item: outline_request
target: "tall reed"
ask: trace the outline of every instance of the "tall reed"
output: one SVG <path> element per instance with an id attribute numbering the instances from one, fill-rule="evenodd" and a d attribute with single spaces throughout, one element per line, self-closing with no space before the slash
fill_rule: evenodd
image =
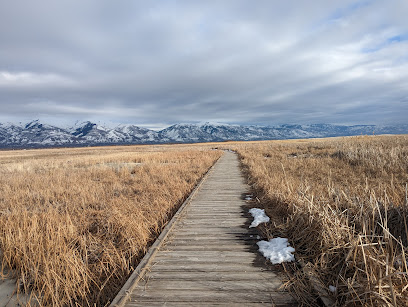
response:
<path id="1" fill-rule="evenodd" d="M 337 306 L 353 305 L 374 306 L 408 306 L 408 270 L 407 266 L 408 208 L 407 184 L 408 180 L 408 136 L 384 136 L 374 137 L 362 136 L 356 137 L 317 140 L 277 141 L 233 145 L 239 153 L 248 178 L 259 200 L 258 206 L 264 206 L 274 221 L 263 229 L 265 236 L 287 236 L 296 250 L 297 266 L 286 265 L 293 291 L 307 305 L 317 305 L 316 299 L 310 293 L 331 298 Z M 313 272 L 313 278 L 306 272 Z"/>

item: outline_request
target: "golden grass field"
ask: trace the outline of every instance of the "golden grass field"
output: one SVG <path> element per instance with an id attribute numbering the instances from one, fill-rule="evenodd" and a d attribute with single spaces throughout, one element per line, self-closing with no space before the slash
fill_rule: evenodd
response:
<path id="1" fill-rule="evenodd" d="M 266 237 L 285 236 L 295 248 L 298 265 L 284 265 L 290 277 L 288 283 L 295 294 L 305 304 L 315 305 L 315 300 L 310 293 L 330 294 L 337 306 L 359 305 L 370 306 L 408 306 L 408 270 L 407 266 L 408 210 L 407 184 L 408 180 L 408 136 L 360 136 L 354 137 L 312 140 L 275 141 L 237 144 L 233 145 L 240 155 L 245 172 L 257 198 L 256 206 L 264 208 L 273 221 L 261 229 Z M 337 287 L 334 293 L 327 291 L 330 285 Z"/>
<path id="2" fill-rule="evenodd" d="M 252 206 L 266 209 L 271 219 L 270 223 L 258 227 L 265 237 L 285 236 L 296 249 L 296 263 L 283 264 L 288 277 L 287 285 L 304 305 L 315 306 L 317 296 L 328 295 L 336 306 L 354 305 L 373 306 L 408 306 L 408 270 L 407 266 L 408 228 L 408 136 L 360 136 L 356 137 L 302 140 L 249 142 L 231 142 L 189 145 L 127 146 L 89 148 L 0 151 L 0 245 L 2 265 L 14 268 L 22 290 L 32 290 L 43 305 L 65 306 L 70 305 L 104 305 L 112 299 L 152 242 L 198 181 L 222 153 L 210 149 L 215 147 L 235 150 L 239 154 L 244 172 L 256 198 Z M 330 285 L 336 287 L 335 293 L 328 290 Z"/>
<path id="3" fill-rule="evenodd" d="M 32 292 L 34 302 L 38 300 L 40 304 L 57 306 L 76 305 L 82 306 L 93 305 L 103 306 L 113 298 L 154 239 L 203 175 L 222 154 L 197 146 L 174 145 L 170 146 L 134 146 L 64 149 L 53 149 L 10 151 L 0 151 L 0 244 L 2 268 L 12 268 L 17 275 L 21 292 Z"/>

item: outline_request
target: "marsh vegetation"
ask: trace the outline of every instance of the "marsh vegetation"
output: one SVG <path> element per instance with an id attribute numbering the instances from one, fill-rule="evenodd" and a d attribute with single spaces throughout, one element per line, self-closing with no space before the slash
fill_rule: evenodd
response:
<path id="1" fill-rule="evenodd" d="M 317 302 L 310 293 L 326 296 L 338 306 L 351 305 L 381 306 L 385 305 L 408 306 L 408 270 L 407 266 L 408 208 L 407 186 L 408 180 L 408 136 L 360 136 L 356 137 L 310 140 L 279 141 L 235 144 L 235 148 L 240 155 L 247 177 L 257 196 L 257 206 L 264 208 L 273 221 L 261 229 L 266 237 L 285 236 L 296 249 L 297 264 L 284 264 L 289 277 L 288 284 L 296 296 L 304 303 L 313 305 Z"/>
<path id="2" fill-rule="evenodd" d="M 338 306 L 350 305 L 379 306 L 387 305 L 402 306 L 408 305 L 408 267 L 407 263 L 408 233 L 408 136 L 360 136 L 355 137 L 306 140 L 216 143 L 210 144 L 154 146 L 135 146 L 15 151 L 0 151 L 0 249 L 3 268 L 12 268 L 19 282 L 21 292 L 31 293 L 44 305 L 64 306 L 69 305 L 104 305 L 112 299 L 168 221 L 199 180 L 223 153 L 212 148 L 236 150 L 240 157 L 244 173 L 253 189 L 254 206 L 265 209 L 271 221 L 258 227 L 265 238 L 286 237 L 295 249 L 296 262 L 283 264 L 287 277 L 286 285 L 304 305 L 315 306 L 317 296 L 324 297 Z"/>
<path id="3" fill-rule="evenodd" d="M 38 301 L 43 305 L 63 306 L 70 305 L 103 305 L 113 298 L 154 239 L 203 175 L 222 153 L 204 149 L 198 146 L 175 146 L 137 146 L 71 149 L 55 149 L 0 152 L 0 243 L 2 268 L 12 268 L 20 286 L 19 291 L 32 294 L 33 301 Z"/>

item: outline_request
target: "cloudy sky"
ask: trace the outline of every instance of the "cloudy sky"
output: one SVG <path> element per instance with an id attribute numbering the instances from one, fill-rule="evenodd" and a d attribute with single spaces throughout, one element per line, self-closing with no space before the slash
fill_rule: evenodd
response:
<path id="1" fill-rule="evenodd" d="M 74 0 L 0 0 L 0 121 L 22 121 L 39 118 L 50 123 L 61 123 L 79 120 L 89 120 L 117 123 L 134 123 L 142 126 L 157 128 L 176 123 L 213 121 L 217 122 L 268 125 L 288 123 L 386 124 L 407 122 L 408 110 L 408 0 L 351 1 L 303 0 L 289 1 L 267 0 L 263 1 L 217 0 L 196 1 Z"/>

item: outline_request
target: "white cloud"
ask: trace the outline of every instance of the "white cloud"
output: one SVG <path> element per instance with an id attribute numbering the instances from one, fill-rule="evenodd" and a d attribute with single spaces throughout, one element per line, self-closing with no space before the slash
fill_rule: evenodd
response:
<path id="1" fill-rule="evenodd" d="M 52 117 L 56 114 L 73 118 L 93 116 L 108 120 L 139 123 L 143 125 L 192 121 L 219 121 L 255 123 L 318 122 L 358 123 L 367 120 L 366 110 L 370 109 L 370 120 L 375 123 L 400 121 L 407 108 L 396 108 L 408 93 L 408 22 L 404 12 L 408 10 L 407 2 L 399 0 L 381 1 L 289 1 L 258 1 L 257 5 L 245 0 L 192 2 L 182 1 L 137 2 L 128 0 L 116 2 L 90 0 L 81 2 L 44 0 L 40 3 L 22 6 L 19 1 L 4 1 L 0 3 L 0 111 L 12 117 L 42 115 Z M 387 119 L 382 117 L 388 111 Z"/>
<path id="2" fill-rule="evenodd" d="M 0 87 L 18 87 L 20 88 L 36 86 L 60 86 L 64 85 L 67 86 L 73 83 L 68 79 L 58 75 L 54 74 L 41 74 L 29 72 L 18 72 L 0 71 Z"/>

